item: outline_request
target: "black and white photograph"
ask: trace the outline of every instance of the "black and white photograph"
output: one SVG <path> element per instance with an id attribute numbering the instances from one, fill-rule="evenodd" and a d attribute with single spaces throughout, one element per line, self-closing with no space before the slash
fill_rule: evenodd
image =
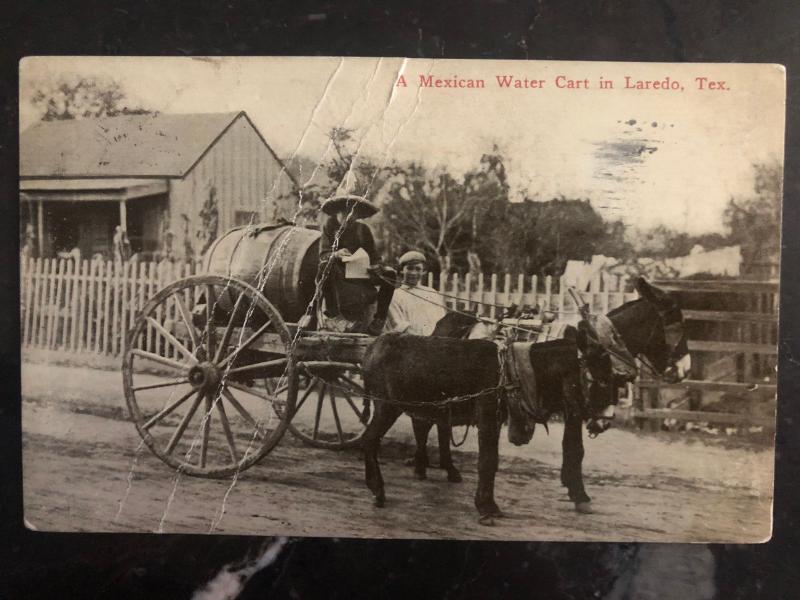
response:
<path id="1" fill-rule="evenodd" d="M 26 57 L 20 64 L 19 240 L 24 525 L 33 531 L 197 533 L 310 537 L 556 541 L 763 543 L 772 536 L 781 212 L 786 69 L 774 64 L 643 63 L 311 57 L 85 57 Z"/>

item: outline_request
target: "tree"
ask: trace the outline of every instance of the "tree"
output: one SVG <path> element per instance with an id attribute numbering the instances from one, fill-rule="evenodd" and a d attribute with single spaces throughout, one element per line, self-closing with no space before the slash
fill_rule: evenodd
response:
<path id="1" fill-rule="evenodd" d="M 42 113 L 42 120 L 47 121 L 112 116 L 127 114 L 148 114 L 152 112 L 144 108 L 129 106 L 127 96 L 121 85 L 112 79 L 96 77 L 85 77 L 74 75 L 65 75 L 54 81 L 41 82 L 36 88 L 31 99 L 32 104 Z"/>
<path id="2" fill-rule="evenodd" d="M 562 197 L 545 202 L 535 201 L 526 198 L 523 202 L 508 203 L 504 210 L 493 214 L 486 226 L 491 232 L 483 246 L 484 263 L 491 271 L 544 275 L 558 275 L 563 272 L 567 259 L 589 260 L 594 253 L 606 253 L 610 250 L 624 246 L 624 228 L 622 224 L 606 223 L 587 200 L 569 199 Z"/>
<path id="3" fill-rule="evenodd" d="M 338 193 L 346 193 L 372 197 L 382 186 L 392 169 L 379 167 L 370 159 L 359 154 L 355 143 L 354 130 L 342 127 L 333 127 L 327 134 L 334 152 L 332 158 L 325 164 L 319 164 L 304 158 L 295 158 L 291 167 L 306 173 L 299 179 L 308 178 L 299 191 L 300 201 L 295 220 L 308 226 L 316 222 L 322 202 Z M 317 172 L 318 168 L 324 170 L 324 176 Z"/>
<path id="4" fill-rule="evenodd" d="M 490 218 L 508 204 L 508 187 L 502 158 L 495 146 L 492 153 L 482 155 L 478 168 L 466 173 L 458 180 L 445 169 L 430 170 L 421 164 L 395 165 L 389 168 L 387 199 L 383 208 L 388 237 L 400 249 L 415 247 L 425 250 L 441 270 L 447 272 L 457 267 L 480 270 L 486 244 L 484 239 L 487 225 L 495 220 Z"/>
<path id="5" fill-rule="evenodd" d="M 729 232 L 728 237 L 732 243 L 741 244 L 744 262 L 758 262 L 768 260 L 778 253 L 780 230 L 782 187 L 782 167 L 779 163 L 754 165 L 754 196 L 738 200 L 731 198 L 723 214 L 724 223 Z"/>
<path id="6" fill-rule="evenodd" d="M 729 236 L 725 236 L 718 233 L 710 233 L 698 235 L 691 235 L 685 232 L 680 232 L 661 224 L 648 229 L 636 231 L 632 236 L 633 256 L 659 259 L 680 257 L 688 255 L 696 245 L 701 245 L 706 251 L 738 243 L 730 240 Z"/>

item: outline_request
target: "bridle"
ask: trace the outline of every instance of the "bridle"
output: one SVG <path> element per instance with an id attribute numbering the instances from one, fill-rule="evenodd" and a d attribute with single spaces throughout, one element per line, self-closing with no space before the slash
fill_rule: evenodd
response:
<path id="1" fill-rule="evenodd" d="M 647 339 L 643 347 L 646 349 L 650 346 L 658 326 L 661 325 L 664 335 L 664 341 L 668 351 L 668 356 L 671 361 L 674 356 L 678 346 L 684 338 L 683 325 L 682 321 L 677 321 L 666 324 L 666 314 L 676 309 L 672 307 L 667 310 L 661 310 L 651 302 L 645 298 L 644 300 L 650 303 L 656 311 L 658 318 L 653 324 Z M 656 369 L 648 358 L 643 353 L 639 353 L 638 358 L 647 369 L 651 371 L 651 375 L 657 380 L 661 380 L 665 374 Z M 676 328 L 680 328 L 680 332 L 677 336 L 672 333 Z"/>

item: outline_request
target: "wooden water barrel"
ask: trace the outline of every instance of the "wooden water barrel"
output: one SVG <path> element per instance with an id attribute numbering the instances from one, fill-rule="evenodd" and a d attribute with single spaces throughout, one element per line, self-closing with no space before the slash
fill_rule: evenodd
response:
<path id="1" fill-rule="evenodd" d="M 314 295 L 315 289 L 315 279 L 319 258 L 319 231 L 290 225 L 259 224 L 233 228 L 217 239 L 206 254 L 204 261 L 205 271 L 210 274 L 234 277 L 256 287 L 277 308 L 284 320 L 295 323 L 305 312 Z"/>

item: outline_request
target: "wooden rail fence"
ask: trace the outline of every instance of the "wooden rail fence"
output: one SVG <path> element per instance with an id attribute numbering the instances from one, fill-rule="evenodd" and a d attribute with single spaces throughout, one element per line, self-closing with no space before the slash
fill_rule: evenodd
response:
<path id="1" fill-rule="evenodd" d="M 679 383 L 671 384 L 639 378 L 635 413 L 635 418 L 653 421 L 674 420 L 745 426 L 761 426 L 773 430 L 775 422 L 776 367 L 777 363 L 778 281 L 714 280 L 710 281 L 664 281 L 655 283 L 664 290 L 682 294 L 682 305 L 698 305 L 704 308 L 683 309 L 684 318 L 689 324 L 691 335 L 688 344 L 692 357 L 692 377 Z M 736 401 L 746 409 L 735 412 L 729 410 L 707 410 L 712 407 L 736 405 Z M 734 308 L 718 310 L 727 303 Z"/>

